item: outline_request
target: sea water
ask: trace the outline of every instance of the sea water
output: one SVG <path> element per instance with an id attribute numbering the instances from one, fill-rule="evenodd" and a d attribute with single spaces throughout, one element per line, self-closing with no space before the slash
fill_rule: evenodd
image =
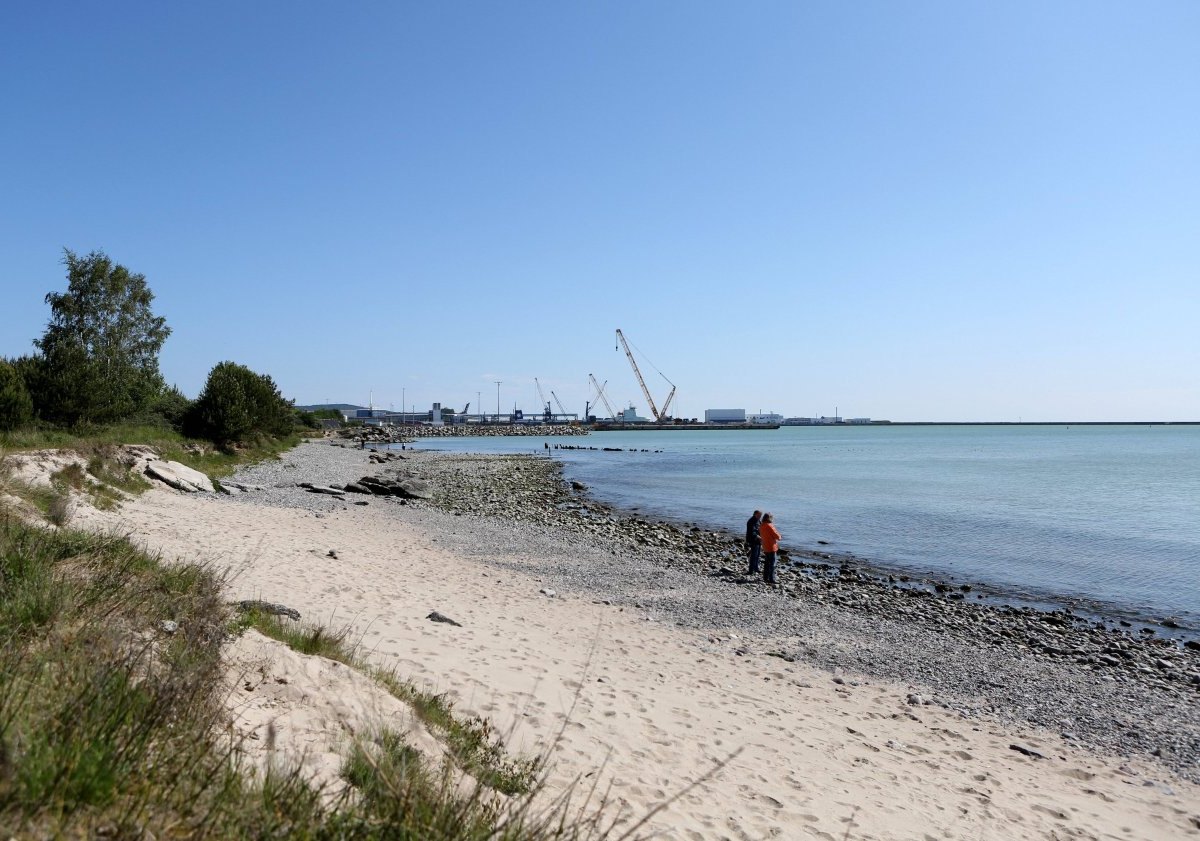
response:
<path id="1" fill-rule="evenodd" d="M 602 432 L 580 437 L 534 437 L 422 439 L 418 447 L 471 452 L 548 453 L 564 462 L 566 478 L 584 482 L 595 498 L 654 517 L 740 532 L 753 509 L 772 512 L 787 547 L 850 553 L 883 570 L 983 586 L 1022 599 L 1052 604 L 1067 603 L 1115 615 L 1152 619 L 1175 616 L 1187 630 L 1200 630 L 1200 425 L 962 426 L 841 425 L 754 430 Z M 622 452 L 553 449 L 557 445 L 621 448 Z"/>

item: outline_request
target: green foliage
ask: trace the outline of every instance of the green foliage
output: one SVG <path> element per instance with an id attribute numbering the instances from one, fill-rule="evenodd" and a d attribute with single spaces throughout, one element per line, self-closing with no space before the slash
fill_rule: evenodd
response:
<path id="1" fill-rule="evenodd" d="M 193 401 L 189 400 L 175 385 L 162 389 L 149 404 L 147 408 L 152 415 L 156 415 L 164 419 L 171 428 L 178 430 L 182 429 L 184 419 L 191 408 Z"/>
<path id="2" fill-rule="evenodd" d="M 297 425 L 305 427 L 307 429 L 319 429 L 321 425 L 315 414 L 309 411 L 295 410 L 295 418 Z"/>
<path id="3" fill-rule="evenodd" d="M 23 376 L 16 366 L 0 358 L 0 431 L 10 431 L 29 424 L 33 418 L 33 404 Z"/>
<path id="4" fill-rule="evenodd" d="M 290 434 L 294 428 L 292 402 L 283 398 L 271 377 L 255 373 L 246 367 L 230 361 L 218 363 L 211 371 L 203 390 L 184 419 L 184 432 L 190 436 L 207 439 L 222 446 L 249 441 L 257 436 L 279 437 Z"/>
<path id="5" fill-rule="evenodd" d="M 42 365 L 32 397 L 41 418 L 66 425 L 108 423 L 127 418 L 144 409 L 164 388 L 158 365 L 158 354 L 170 331 L 163 318 L 155 316 L 150 308 L 154 297 L 141 274 L 134 274 L 98 250 L 81 258 L 69 250 L 63 250 L 69 287 L 65 293 L 48 293 L 45 300 L 51 306 L 51 318 L 43 337 L 36 342 L 42 353 Z"/>

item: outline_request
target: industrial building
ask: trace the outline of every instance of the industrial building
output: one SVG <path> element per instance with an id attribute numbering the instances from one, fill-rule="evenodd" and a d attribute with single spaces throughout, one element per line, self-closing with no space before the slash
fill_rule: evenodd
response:
<path id="1" fill-rule="evenodd" d="M 706 409 L 704 419 L 705 424 L 738 423 L 746 423 L 746 411 L 743 409 Z"/>

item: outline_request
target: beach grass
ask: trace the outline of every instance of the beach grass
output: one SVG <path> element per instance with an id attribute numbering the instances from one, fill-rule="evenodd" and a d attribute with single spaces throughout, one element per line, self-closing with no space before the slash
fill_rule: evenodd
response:
<path id="1" fill-rule="evenodd" d="M 453 784 L 455 769 L 429 767 L 398 735 L 384 731 L 362 740 L 351 749 L 341 773 L 350 786 L 335 797 L 309 783 L 296 769 L 274 767 L 256 778 L 241 765 L 224 704 L 221 648 L 234 621 L 224 600 L 221 576 L 210 566 L 166 564 L 120 538 L 33 526 L 0 509 L 0 837 L 111 838 L 486 839 L 602 838 L 595 821 L 570 822 L 561 811 L 532 815 L 536 786 L 518 798 L 497 797 L 494 787 L 481 782 L 465 794 Z M 355 657 L 345 635 L 307 631 L 300 640 L 314 649 Z"/>
<path id="2" fill-rule="evenodd" d="M 390 694 L 409 705 L 419 719 L 446 744 L 457 766 L 472 775 L 486 786 L 507 795 L 527 794 L 537 786 L 544 757 L 511 757 L 490 720 L 479 716 L 461 716 L 455 712 L 453 702 L 445 695 L 422 690 L 394 670 L 377 667 L 367 661 L 349 625 L 335 630 L 320 624 L 297 622 L 251 608 L 243 613 L 234 623 L 234 632 L 251 626 L 266 636 L 284 643 L 300 653 L 326 657 L 354 668 L 371 677 Z"/>

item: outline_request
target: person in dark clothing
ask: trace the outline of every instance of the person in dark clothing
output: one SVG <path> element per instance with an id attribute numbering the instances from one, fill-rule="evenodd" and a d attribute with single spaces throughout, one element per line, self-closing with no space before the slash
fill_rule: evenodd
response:
<path id="1" fill-rule="evenodd" d="M 759 565 L 762 542 L 760 532 L 760 525 L 761 511 L 755 510 L 747 522 L 745 540 L 749 558 L 749 567 L 748 574 L 756 576 L 759 572 Z"/>

